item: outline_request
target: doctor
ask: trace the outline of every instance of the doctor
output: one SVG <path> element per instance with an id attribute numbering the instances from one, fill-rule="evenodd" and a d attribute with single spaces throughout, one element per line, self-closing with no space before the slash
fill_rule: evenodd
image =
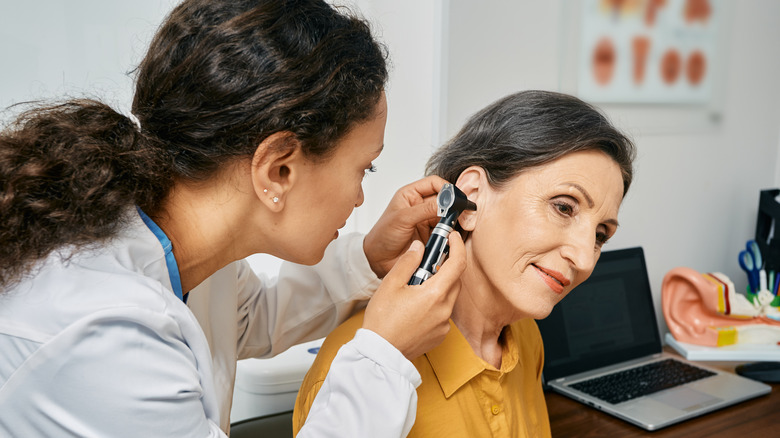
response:
<path id="1" fill-rule="evenodd" d="M 273 356 L 294 344 L 324 336 L 370 299 L 361 331 L 339 353 L 300 436 L 403 436 L 414 422 L 419 374 L 409 361 L 441 342 L 446 333 L 464 261 L 462 240 L 455 234 L 450 238 L 451 254 L 437 276 L 420 286 L 405 286 L 420 260 L 442 178 L 427 178 L 400 189 L 369 235 L 348 235 L 334 241 L 352 210 L 363 202 L 362 179 L 382 150 L 387 107 L 383 90 L 387 76 L 384 52 L 363 21 L 338 12 L 321 0 L 188 0 L 176 7 L 159 29 L 138 69 L 131 119 L 94 100 L 75 100 L 27 110 L 0 137 L 0 436 L 142 436 L 189 437 L 226 436 L 237 358 Z M 288 260 L 275 281 L 257 278 L 242 259 L 254 253 L 266 253 Z"/>

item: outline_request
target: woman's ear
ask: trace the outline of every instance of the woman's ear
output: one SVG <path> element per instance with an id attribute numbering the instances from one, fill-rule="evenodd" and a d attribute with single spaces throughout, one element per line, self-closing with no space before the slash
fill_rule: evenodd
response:
<path id="1" fill-rule="evenodd" d="M 478 166 L 472 166 L 462 171 L 455 184 L 467 197 L 471 201 L 477 205 L 477 211 L 468 210 L 461 213 L 459 217 L 458 222 L 464 231 L 473 231 L 476 225 L 480 209 L 484 203 L 484 194 L 487 187 L 487 178 L 484 169 Z"/>
<path id="2" fill-rule="evenodd" d="M 253 156 L 251 168 L 252 183 L 256 196 L 272 211 L 276 212 L 281 211 L 284 207 L 287 194 L 298 178 L 298 164 L 303 158 L 300 143 L 293 133 L 284 131 L 272 134 L 259 144 Z"/>

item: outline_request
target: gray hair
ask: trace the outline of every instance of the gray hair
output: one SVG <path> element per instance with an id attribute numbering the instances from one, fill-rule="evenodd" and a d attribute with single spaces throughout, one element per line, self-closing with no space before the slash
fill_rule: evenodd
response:
<path id="1" fill-rule="evenodd" d="M 532 90 L 520 92 L 504 97 L 478 112 L 470 118 L 458 134 L 434 153 L 426 165 L 426 175 L 434 174 L 454 183 L 461 173 L 470 166 L 478 166 L 484 169 L 491 187 L 500 188 L 508 181 L 527 169 L 545 164 L 572 152 L 591 150 L 601 150 L 617 162 L 621 170 L 625 197 L 632 180 L 634 159 L 637 154 L 633 142 L 613 126 L 597 108 L 573 96 L 553 92 Z"/>

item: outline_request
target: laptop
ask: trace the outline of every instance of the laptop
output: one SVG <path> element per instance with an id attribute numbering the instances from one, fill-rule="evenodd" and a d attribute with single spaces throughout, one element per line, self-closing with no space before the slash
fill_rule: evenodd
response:
<path id="1" fill-rule="evenodd" d="M 547 318 L 537 321 L 543 339 L 545 355 L 543 378 L 545 387 L 648 430 L 654 430 L 768 393 L 772 388 L 765 384 L 663 352 L 643 250 L 637 247 L 603 252 L 591 276 L 556 306 Z M 672 376 L 653 377 L 658 370 Z"/>

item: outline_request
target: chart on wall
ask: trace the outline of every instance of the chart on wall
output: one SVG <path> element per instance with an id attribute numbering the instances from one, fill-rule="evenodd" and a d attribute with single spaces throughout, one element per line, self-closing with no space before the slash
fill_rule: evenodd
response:
<path id="1" fill-rule="evenodd" d="M 612 103 L 706 104 L 712 99 L 718 43 L 719 0 L 583 0 L 581 4 L 581 18 L 578 77 L 578 95 L 586 101 Z"/>

